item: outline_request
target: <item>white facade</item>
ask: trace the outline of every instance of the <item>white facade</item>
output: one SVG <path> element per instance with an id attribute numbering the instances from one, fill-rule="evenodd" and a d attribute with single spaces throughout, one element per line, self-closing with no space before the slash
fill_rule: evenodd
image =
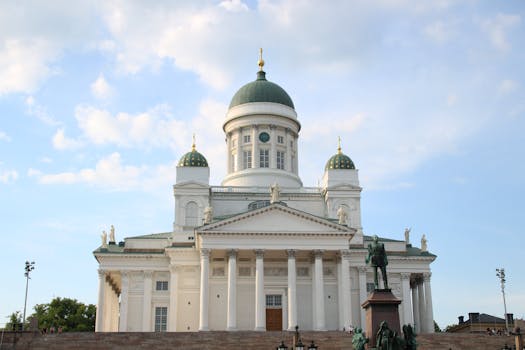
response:
<path id="1" fill-rule="evenodd" d="M 113 242 L 96 250 L 94 254 L 99 263 L 99 288 L 96 331 L 130 331 L 293 330 L 297 324 L 302 330 L 338 330 L 364 326 L 364 311 L 360 305 L 365 301 L 373 280 L 373 270 L 365 265 L 366 248 L 371 239 L 363 233 L 361 222 L 361 189 L 356 168 L 326 169 L 320 187 L 304 187 L 298 173 L 298 156 L 297 141 L 301 127 L 293 107 L 278 103 L 260 101 L 240 104 L 229 108 L 223 128 L 226 136 L 226 161 L 228 172 L 221 186 L 210 186 L 208 166 L 179 165 L 174 187 L 175 215 L 173 230 L 169 232 L 129 238 L 118 244 Z M 388 274 L 391 290 L 402 302 L 399 309 L 401 324 L 415 324 L 417 332 L 433 332 L 430 265 L 436 256 L 411 246 L 408 242 L 381 238 L 389 256 Z M 279 186 L 279 193 L 270 194 L 271 185 Z"/>

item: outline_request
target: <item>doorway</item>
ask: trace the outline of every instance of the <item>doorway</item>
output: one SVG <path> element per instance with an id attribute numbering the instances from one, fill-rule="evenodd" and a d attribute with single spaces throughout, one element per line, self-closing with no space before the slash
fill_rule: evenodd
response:
<path id="1" fill-rule="evenodd" d="M 266 331 L 282 331 L 282 294 L 266 294 Z"/>

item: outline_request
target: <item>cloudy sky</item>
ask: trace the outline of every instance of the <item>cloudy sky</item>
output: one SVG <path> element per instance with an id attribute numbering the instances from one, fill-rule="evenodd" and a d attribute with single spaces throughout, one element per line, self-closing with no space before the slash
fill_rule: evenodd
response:
<path id="1" fill-rule="evenodd" d="M 100 243 L 100 232 L 115 224 L 117 238 L 170 230 L 174 219 L 172 189 L 177 159 L 191 148 L 191 133 L 196 133 L 197 147 L 210 162 L 212 183 L 218 186 L 224 176 L 226 150 L 221 126 L 231 97 L 240 86 L 255 79 L 259 47 L 264 48 L 266 77 L 284 87 L 293 99 L 302 125 L 299 148 L 300 175 L 305 186 L 317 186 L 327 159 L 336 152 L 337 137 L 341 135 L 343 151 L 353 159 L 360 172 L 364 232 L 402 240 L 404 227 L 412 227 L 412 242 L 418 246 L 421 235 L 426 234 L 431 252 L 437 254 L 432 277 L 435 318 L 441 327 L 457 322 L 457 316 L 475 312 L 503 315 L 503 303 L 495 268 L 504 267 L 507 273 L 507 309 L 518 317 L 525 317 L 525 280 L 523 276 L 523 233 L 525 153 L 525 4 L 521 1 L 412 1 L 406 0 L 344 1 L 271 0 L 251 1 L 112 1 L 0 2 L 0 199 L 2 283 L 0 289 L 0 326 L 11 312 L 23 309 L 25 281 L 23 273 L 25 259 L 37 262 L 30 283 L 28 307 L 49 301 L 55 296 L 76 298 L 85 303 L 97 303 L 97 264 L 91 253 Z"/>

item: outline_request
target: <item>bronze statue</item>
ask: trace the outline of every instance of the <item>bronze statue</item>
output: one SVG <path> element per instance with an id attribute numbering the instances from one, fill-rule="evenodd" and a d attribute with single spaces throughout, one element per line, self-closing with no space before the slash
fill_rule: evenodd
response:
<path id="1" fill-rule="evenodd" d="M 356 350 L 365 350 L 365 344 L 368 343 L 369 339 L 365 337 L 364 333 L 363 333 L 361 328 L 356 328 L 353 335 L 352 340 L 353 349 Z"/>
<path id="2" fill-rule="evenodd" d="M 405 345 L 403 340 L 398 336 L 396 332 L 390 329 L 386 321 L 382 321 L 378 330 L 376 340 L 376 350 L 401 350 L 405 349 Z"/>
<path id="3" fill-rule="evenodd" d="M 409 324 L 403 326 L 403 331 L 405 343 L 405 349 L 408 350 L 417 350 L 416 334 L 415 333 L 411 325 Z"/>
<path id="4" fill-rule="evenodd" d="M 388 283 L 386 271 L 386 266 L 388 265 L 388 261 L 385 249 L 383 243 L 379 243 L 378 238 L 375 234 L 373 237 L 373 242 L 370 244 L 368 244 L 368 255 L 366 258 L 366 263 L 371 265 L 374 269 L 374 277 L 375 289 L 379 289 L 378 273 L 377 269 L 380 268 L 383 280 L 384 289 L 388 289 Z"/>

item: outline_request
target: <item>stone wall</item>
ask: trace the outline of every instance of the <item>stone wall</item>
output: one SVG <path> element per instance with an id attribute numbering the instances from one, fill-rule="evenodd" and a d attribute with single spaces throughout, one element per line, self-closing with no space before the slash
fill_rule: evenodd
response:
<path id="1" fill-rule="evenodd" d="M 154 350 L 181 349 L 200 350 L 253 349 L 270 350 L 275 349 L 282 339 L 289 348 L 292 342 L 293 332 L 240 332 L 202 332 L 168 333 L 71 333 L 41 335 L 27 332 L 23 333 L 6 332 L 3 337 L 3 342 L 0 349 L 67 350 L 71 349 L 80 350 L 120 350 L 143 349 Z M 418 350 L 499 350 L 506 344 L 510 346 L 514 345 L 514 337 L 471 334 L 438 333 L 421 335 L 417 338 L 419 345 Z M 314 339 L 320 350 L 352 350 L 351 335 L 347 333 L 326 331 L 328 332 L 301 332 L 303 342 L 306 346 Z M 16 336 L 16 344 L 12 343 Z"/>

